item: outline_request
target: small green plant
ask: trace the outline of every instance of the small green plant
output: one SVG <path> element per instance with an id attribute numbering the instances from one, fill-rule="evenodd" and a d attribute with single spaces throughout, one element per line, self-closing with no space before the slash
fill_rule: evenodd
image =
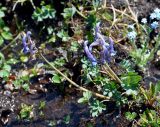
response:
<path id="1" fill-rule="evenodd" d="M 136 118 L 137 114 L 138 113 L 132 112 L 126 112 L 125 115 L 126 119 L 130 121 L 132 121 Z"/>
<path id="2" fill-rule="evenodd" d="M 66 42 L 66 40 L 67 42 L 70 38 L 67 31 L 64 31 L 62 28 L 61 31 L 58 31 L 57 36 L 62 39 L 62 41 Z"/>
<path id="3" fill-rule="evenodd" d="M 140 125 L 142 127 L 159 127 L 160 125 L 160 115 L 156 112 L 158 111 L 152 110 L 147 109 L 144 113 L 140 115 L 140 120 L 138 121 L 138 125 Z"/>
<path id="4" fill-rule="evenodd" d="M 52 78 L 53 83 L 58 83 L 58 84 L 62 82 L 62 77 L 57 74 L 54 74 Z"/>
<path id="5" fill-rule="evenodd" d="M 153 106 L 154 103 L 158 101 L 158 96 L 160 92 L 160 82 L 159 82 L 155 85 L 151 83 L 150 84 L 148 91 L 146 88 L 146 90 L 142 87 L 140 87 L 140 93 L 142 96 L 142 100 L 147 104 L 151 106 Z"/>
<path id="6" fill-rule="evenodd" d="M 104 111 L 102 110 L 106 110 L 106 106 L 102 103 L 104 102 L 100 102 L 99 100 L 93 99 L 95 100 L 91 101 L 90 105 L 89 103 L 90 110 L 90 114 L 91 112 L 92 117 L 96 117 Z"/>
<path id="7" fill-rule="evenodd" d="M 93 82 L 93 80 L 96 76 L 97 78 L 99 74 L 99 67 L 93 67 L 89 61 L 88 62 L 86 58 L 82 58 L 84 59 L 81 59 L 83 71 L 84 71 L 82 76 L 83 82 L 84 80 L 86 85 L 87 84 L 91 82 Z"/>
<path id="8" fill-rule="evenodd" d="M 65 19 L 69 19 L 73 17 L 76 12 L 76 8 L 74 6 L 70 8 L 65 8 L 63 13 L 62 14 Z"/>
<path id="9" fill-rule="evenodd" d="M 40 101 L 39 106 L 39 110 L 43 110 L 45 108 L 46 104 L 46 102 L 44 101 Z"/>
<path id="10" fill-rule="evenodd" d="M 0 6 L 0 18 L 6 17 L 5 16 L 5 11 L 8 9 L 6 7 L 2 7 L 1 3 Z"/>
<path id="11" fill-rule="evenodd" d="M 100 114 L 101 114 L 103 110 L 106 110 L 106 106 L 102 103 L 104 102 L 100 102 L 99 100 L 95 99 L 92 98 L 92 93 L 88 91 L 89 92 L 83 92 L 83 97 L 78 100 L 78 103 L 88 103 L 90 110 L 90 114 L 91 112 L 92 117 L 96 117 Z"/>
<path id="12" fill-rule="evenodd" d="M 33 105 L 30 106 L 26 104 L 22 103 L 21 105 L 21 109 L 19 115 L 20 119 L 27 119 L 28 120 L 33 118 L 34 117 L 33 110 Z"/>
<path id="13" fill-rule="evenodd" d="M 158 29 L 159 25 L 157 21 L 152 21 L 151 23 L 147 23 L 147 19 L 145 18 L 144 17 L 141 21 L 142 24 L 138 24 L 139 30 L 136 30 L 135 28 L 135 24 L 131 25 L 128 26 L 128 32 L 127 36 L 130 41 L 130 43 L 132 46 L 132 50 L 130 50 L 130 57 L 131 55 L 135 62 L 135 64 L 136 64 L 143 70 L 145 70 L 146 67 L 148 62 L 154 59 L 154 55 L 157 51 L 159 46 L 160 46 L 160 35 L 159 33 L 155 34 L 152 33 Z M 157 19 L 159 21 L 160 19 L 155 16 L 160 16 L 159 9 L 155 9 L 155 13 L 156 14 L 152 13 L 150 19 Z M 150 44 L 151 42 L 151 40 L 154 41 L 154 46 Z M 151 34 L 153 34 L 154 38 L 155 39 L 151 39 L 151 35 Z M 138 32 L 140 33 L 142 34 L 138 34 Z"/>
<path id="14" fill-rule="evenodd" d="M 123 89 L 124 87 L 126 90 L 129 89 L 136 90 L 139 86 L 139 82 L 141 81 L 142 77 L 135 72 L 128 72 L 127 74 L 123 74 L 121 77 L 121 79 L 123 83 L 122 87 L 123 85 Z"/>
<path id="15" fill-rule="evenodd" d="M 66 115 L 63 120 L 63 121 L 65 124 L 69 124 L 71 119 L 71 116 L 70 115 Z"/>
<path id="16" fill-rule="evenodd" d="M 6 78 L 10 75 L 11 67 L 10 65 L 5 63 L 6 64 L 1 65 L 0 74 L 1 79 L 2 78 Z"/>
<path id="17" fill-rule="evenodd" d="M 78 103 L 84 103 L 89 102 L 90 98 L 92 97 L 92 93 L 88 91 L 89 92 L 83 92 L 83 97 L 78 100 Z"/>
<path id="18" fill-rule="evenodd" d="M 6 26 L 4 20 L 1 18 L 5 17 L 5 11 L 8 9 L 6 7 L 2 7 L 0 4 L 0 47 L 4 42 L 6 40 L 11 40 L 12 39 L 12 35 L 10 31 L 9 27 Z"/>
<path id="19" fill-rule="evenodd" d="M 44 101 L 40 101 L 38 109 L 39 109 L 39 113 L 41 117 L 42 116 L 43 118 L 44 114 L 43 109 L 45 108 L 46 104 L 46 102 Z"/>
<path id="20" fill-rule="evenodd" d="M 79 45 L 77 41 L 73 41 L 72 43 L 71 41 L 71 49 L 69 49 L 73 52 L 77 52 L 79 48 L 80 45 Z"/>
<path id="21" fill-rule="evenodd" d="M 12 59 L 8 60 L 7 61 L 2 53 L 0 53 L 0 69 L 1 67 L 0 72 L 0 77 L 4 79 L 4 80 L 8 80 L 9 74 L 10 76 L 11 68 L 11 64 L 17 63 L 16 62 L 16 60 Z"/>
<path id="22" fill-rule="evenodd" d="M 17 78 L 12 82 L 14 86 L 15 89 L 18 89 L 23 88 L 27 93 L 30 89 L 29 83 L 30 85 L 29 79 L 30 77 L 26 75 L 26 76 L 21 75 L 17 75 Z"/>
<path id="23" fill-rule="evenodd" d="M 43 3 L 41 8 L 37 7 L 34 12 L 32 16 L 32 17 L 35 21 L 40 22 L 44 21 L 46 19 L 54 19 L 55 18 L 56 10 L 50 5 L 43 5 Z"/>

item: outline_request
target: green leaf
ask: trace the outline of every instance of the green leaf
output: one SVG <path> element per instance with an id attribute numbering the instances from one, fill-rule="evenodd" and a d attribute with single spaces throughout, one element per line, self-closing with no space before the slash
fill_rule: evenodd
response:
<path id="1" fill-rule="evenodd" d="M 1 33 L 2 37 L 7 40 L 11 40 L 12 38 L 12 34 L 9 32 L 4 31 L 4 32 Z"/>
<path id="2" fill-rule="evenodd" d="M 44 101 L 40 101 L 39 106 L 38 110 L 39 109 L 41 110 L 45 108 L 46 104 L 46 102 Z"/>
<path id="3" fill-rule="evenodd" d="M 0 37 L 0 46 L 3 44 L 4 40 L 1 35 Z"/>
<path id="4" fill-rule="evenodd" d="M 8 77 L 9 76 L 9 72 L 5 70 L 1 70 L 0 72 L 0 76 L 1 78 Z"/>
<path id="5" fill-rule="evenodd" d="M 58 31 L 57 36 L 63 40 L 61 41 L 68 41 L 70 38 L 67 32 L 62 29 L 61 31 Z"/>
<path id="6" fill-rule="evenodd" d="M 112 21 L 113 17 L 109 12 L 106 12 L 101 15 L 106 19 L 110 21 Z"/>
<path id="7" fill-rule="evenodd" d="M 49 38 L 48 42 L 55 42 L 56 41 L 56 37 L 57 36 L 53 35 Z"/>
<path id="8" fill-rule="evenodd" d="M 65 19 L 69 19 L 69 18 L 73 17 L 74 13 L 75 15 L 76 9 L 77 8 L 73 7 L 71 8 L 65 8 L 63 13 L 62 14 Z"/>
<path id="9" fill-rule="evenodd" d="M 4 56 L 0 51 L 0 67 L 2 67 L 4 62 L 5 62 L 5 60 Z"/>
<path id="10" fill-rule="evenodd" d="M 89 102 L 90 98 L 92 97 L 92 93 L 89 91 L 85 91 L 87 92 L 83 92 L 83 97 L 78 100 L 78 103 L 84 103 Z"/>
<path id="11" fill-rule="evenodd" d="M 5 26 L 3 29 L 6 33 L 7 32 L 10 30 L 9 28 Z"/>
<path id="12" fill-rule="evenodd" d="M 71 115 L 68 115 L 64 117 L 64 120 L 65 124 L 69 124 L 71 119 L 70 116 Z"/>
<path id="13" fill-rule="evenodd" d="M 29 84 L 26 83 L 22 85 L 22 87 L 25 91 L 29 91 L 30 87 L 29 88 Z"/>
<path id="14" fill-rule="evenodd" d="M 92 93 L 89 91 L 85 91 L 87 92 L 83 92 L 83 96 L 88 100 L 92 97 Z"/>
<path id="15" fill-rule="evenodd" d="M 22 62 L 26 62 L 30 59 L 26 56 L 21 56 L 20 59 Z"/>
<path id="16" fill-rule="evenodd" d="M 0 18 L 4 17 L 5 15 L 5 13 L 4 12 L 0 10 Z"/>
<path id="17" fill-rule="evenodd" d="M 19 62 L 19 61 L 14 58 L 9 58 L 11 59 L 7 60 L 7 64 L 15 64 Z"/>
<path id="18" fill-rule="evenodd" d="M 136 118 L 137 114 L 138 113 L 132 112 L 133 113 L 129 112 L 126 112 L 125 115 L 126 119 L 130 121 L 132 121 Z"/>
<path id="19" fill-rule="evenodd" d="M 103 110 L 106 110 L 106 106 L 102 103 L 104 102 L 100 102 L 99 100 L 93 99 L 95 100 L 91 100 L 93 101 L 89 104 L 90 106 L 91 111 L 90 109 L 90 111 L 92 115 L 92 117 L 96 117 L 101 113 L 102 113 Z"/>
<path id="20" fill-rule="evenodd" d="M 156 84 L 155 89 L 155 94 L 158 95 L 156 94 L 160 93 L 160 81 Z"/>
<path id="21" fill-rule="evenodd" d="M 56 74 L 52 77 L 52 81 L 55 83 L 61 83 L 61 79 L 59 75 L 57 74 Z"/>
<path id="22" fill-rule="evenodd" d="M 141 81 L 142 77 L 136 73 L 134 72 L 128 72 L 128 73 L 121 76 L 121 80 L 122 80 L 124 84 L 124 88 L 127 89 L 133 89 L 131 90 L 137 89 L 138 86 L 140 81 Z"/>
<path id="23" fill-rule="evenodd" d="M 4 70 L 8 71 L 9 73 L 11 69 L 11 66 L 7 64 L 4 64 L 3 69 Z"/>
<path id="24" fill-rule="evenodd" d="M 4 23 L 3 19 L 0 18 L 0 27 L 1 29 L 5 27 L 5 23 Z"/>

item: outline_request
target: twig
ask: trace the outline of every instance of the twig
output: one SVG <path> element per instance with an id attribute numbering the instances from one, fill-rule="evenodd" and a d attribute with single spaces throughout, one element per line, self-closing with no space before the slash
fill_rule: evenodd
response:
<path id="1" fill-rule="evenodd" d="M 74 86 L 78 88 L 83 91 L 88 92 L 88 91 L 92 93 L 94 95 L 102 99 L 109 100 L 111 100 L 111 98 L 103 95 L 89 90 L 85 88 L 80 86 L 76 83 L 70 79 L 59 70 L 45 58 L 42 54 L 43 53 L 39 53 L 39 55 L 44 59 L 42 60 L 46 60 L 44 61 L 49 65 L 58 73 L 62 76 L 69 82 Z"/>
<path id="2" fill-rule="evenodd" d="M 137 27 L 139 33 L 139 26 L 137 17 L 138 13 L 135 14 L 131 8 L 128 0 L 126 0 L 126 2 L 128 6 L 128 8 L 132 16 L 135 20 Z"/>
<path id="3" fill-rule="evenodd" d="M 102 73 L 108 75 L 114 80 L 116 80 L 114 76 L 105 68 L 102 66 L 102 69 L 106 71 L 99 71 Z"/>
<path id="4" fill-rule="evenodd" d="M 84 15 L 72 4 L 72 5 L 76 10 L 76 11 L 79 15 L 85 19 L 86 19 L 88 18 Z"/>
<path id="5" fill-rule="evenodd" d="M 104 65 L 103 66 L 105 70 L 106 68 L 109 72 L 115 79 L 119 84 L 122 84 L 122 82 L 119 78 L 109 66 L 107 63 Z"/>
<path id="6" fill-rule="evenodd" d="M 132 20 L 136 22 L 137 20 L 133 18 L 135 17 L 132 17 L 129 15 L 125 13 L 124 12 L 124 11 L 119 10 L 115 8 L 114 9 L 115 11 L 124 15 Z M 114 6 L 112 4 L 113 7 L 105 7 L 108 9 L 113 9 L 113 8 Z M 103 8 L 98 9 L 101 10 Z M 105 9 L 104 7 L 103 9 Z M 126 9 L 125 10 L 126 12 Z"/>
<path id="7" fill-rule="evenodd" d="M 21 33 L 19 33 L 10 43 L 1 49 L 1 52 L 5 50 L 13 44 L 21 35 Z"/>

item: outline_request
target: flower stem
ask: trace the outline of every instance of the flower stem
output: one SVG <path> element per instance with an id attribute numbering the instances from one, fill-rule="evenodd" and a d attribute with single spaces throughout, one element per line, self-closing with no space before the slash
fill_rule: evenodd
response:
<path id="1" fill-rule="evenodd" d="M 94 95 L 102 99 L 109 100 L 112 98 L 103 95 L 89 90 L 85 88 L 80 86 L 76 83 L 70 79 L 59 70 L 52 64 L 48 61 L 42 53 L 39 53 L 39 54 L 45 62 L 49 65 L 58 73 L 63 77 L 70 83 L 74 86 L 85 92 L 89 91 L 90 92 Z"/>

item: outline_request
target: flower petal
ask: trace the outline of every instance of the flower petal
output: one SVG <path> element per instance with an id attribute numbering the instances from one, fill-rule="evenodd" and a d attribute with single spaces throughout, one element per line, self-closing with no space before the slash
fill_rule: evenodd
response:
<path id="1" fill-rule="evenodd" d="M 95 57 L 93 56 L 89 50 L 88 45 L 87 47 L 88 41 L 85 41 L 84 44 L 84 50 L 88 58 L 92 63 L 93 66 L 97 65 L 97 61 Z"/>

